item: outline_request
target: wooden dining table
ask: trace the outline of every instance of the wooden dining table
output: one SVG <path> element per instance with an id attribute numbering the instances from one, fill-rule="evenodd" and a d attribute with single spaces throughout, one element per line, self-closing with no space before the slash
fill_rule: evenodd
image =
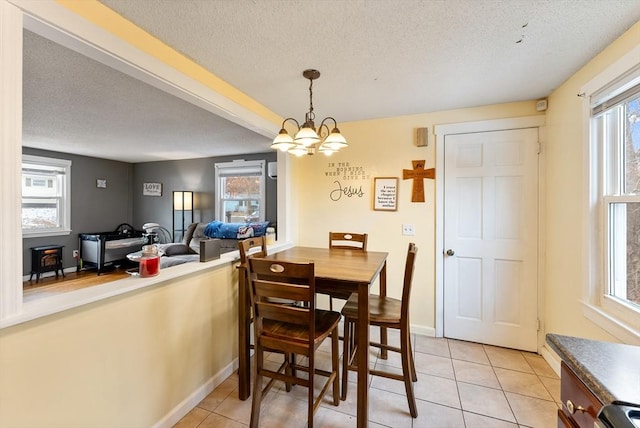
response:
<path id="1" fill-rule="evenodd" d="M 383 252 L 361 251 L 297 246 L 266 256 L 275 261 L 298 262 L 308 262 L 313 261 L 315 265 L 316 293 L 347 292 L 358 293 L 358 318 L 360 325 L 369 325 L 369 292 L 372 284 L 379 276 L 380 295 L 386 295 L 386 260 L 389 253 Z M 245 278 L 246 266 L 239 266 L 239 385 L 239 399 L 246 400 L 250 394 L 250 309 L 248 290 Z M 358 379 L 357 384 L 357 427 L 366 427 L 368 423 L 368 398 L 369 352 L 357 352 Z M 359 328 L 357 340 L 359 350 L 368 350 L 369 340 L 369 328 Z M 386 330 L 380 340 L 386 342 Z"/>

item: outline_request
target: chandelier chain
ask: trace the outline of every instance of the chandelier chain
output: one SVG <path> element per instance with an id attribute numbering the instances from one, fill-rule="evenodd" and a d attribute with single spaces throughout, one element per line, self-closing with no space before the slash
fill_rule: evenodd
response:
<path id="1" fill-rule="evenodd" d="M 312 121 L 316 118 L 315 117 L 312 98 L 313 98 L 313 92 L 312 88 L 313 84 L 313 79 L 308 79 L 310 80 L 309 91 L 310 104 L 309 113 L 308 112 L 309 117 L 308 119 Z"/>

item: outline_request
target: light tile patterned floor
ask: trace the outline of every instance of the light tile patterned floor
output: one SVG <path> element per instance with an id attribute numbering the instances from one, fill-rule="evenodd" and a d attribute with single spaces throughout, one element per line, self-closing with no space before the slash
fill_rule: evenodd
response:
<path id="1" fill-rule="evenodd" d="M 559 378 L 542 357 L 535 354 L 450 339 L 439 339 L 413 335 L 413 345 L 418 382 L 414 384 L 419 417 L 415 419 L 410 418 L 403 383 L 375 376 L 370 380 L 370 427 L 498 428 L 519 427 L 551 428 L 556 426 L 560 386 Z M 251 399 L 239 401 L 237 388 L 238 379 L 235 373 L 222 383 L 177 424 L 176 428 L 247 427 L 250 419 Z M 296 387 L 288 394 L 282 386 L 274 386 L 263 402 L 260 426 L 266 428 L 301 428 L 306 426 L 306 388 Z M 356 427 L 356 373 L 351 371 L 348 399 L 334 408 L 327 396 L 315 416 L 314 423 L 317 427 Z M 371 365 L 386 370 L 399 371 L 400 359 L 391 352 L 387 360 L 379 359 L 376 351 L 371 349 Z M 327 347 L 319 351 L 318 358 L 328 361 Z M 390 330 L 390 342 L 398 338 Z M 279 357 L 273 355 L 274 364 Z M 378 331 L 372 330 L 373 337 Z"/>

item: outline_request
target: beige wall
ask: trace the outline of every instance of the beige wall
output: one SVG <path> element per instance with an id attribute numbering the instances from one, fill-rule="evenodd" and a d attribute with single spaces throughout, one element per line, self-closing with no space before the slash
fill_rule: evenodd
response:
<path id="1" fill-rule="evenodd" d="M 134 292 L 5 329 L 0 330 L 0 426 L 13 428 L 24 427 L 149 427 L 164 418 L 170 411 L 230 364 L 237 355 L 236 299 L 237 291 L 237 275 L 232 263 Z"/>
<path id="2" fill-rule="evenodd" d="M 328 231 L 348 231 L 369 233 L 369 249 L 389 252 L 388 265 L 388 294 L 400 298 L 405 257 L 408 243 L 414 241 L 418 247 L 411 306 L 411 322 L 416 332 L 433 335 L 435 326 L 435 187 L 434 180 L 424 179 L 425 203 L 411 203 L 412 180 L 402 180 L 403 169 L 412 169 L 412 160 L 426 160 L 426 168 L 434 168 L 437 145 L 431 134 L 428 147 L 416 147 L 414 133 L 416 128 L 452 123 L 537 115 L 533 101 L 417 115 L 341 124 L 340 129 L 351 145 L 337 154 L 327 158 L 322 155 L 294 159 L 296 174 L 292 179 L 298 186 L 297 198 L 293 198 L 297 209 L 299 243 L 305 245 L 327 246 Z M 394 212 L 372 210 L 373 177 L 399 177 L 398 209 Z M 362 167 L 365 176 L 357 180 L 345 180 L 341 177 L 327 176 L 327 172 L 336 171 L 330 164 L 338 165 L 343 163 L 356 168 Z M 363 196 L 342 197 L 337 201 L 331 200 L 330 194 L 336 187 L 335 180 L 339 180 L 343 186 L 351 186 L 363 192 Z M 401 231 L 402 224 L 414 224 L 416 236 L 402 236 Z"/>
<path id="3" fill-rule="evenodd" d="M 545 147 L 546 171 L 546 211 L 543 215 L 546 221 L 545 272 L 545 331 L 555 333 L 615 341 L 616 339 L 602 330 L 583 316 L 581 301 L 584 284 L 582 277 L 583 262 L 581 248 L 585 245 L 581 228 L 584 220 L 583 168 L 585 167 L 582 153 L 587 143 L 583 134 L 582 109 L 583 99 L 577 96 L 581 91 L 581 87 L 625 54 L 640 44 L 640 23 L 636 23 L 633 27 L 556 90 L 549 96 L 549 108 L 547 112 L 547 143 Z"/>

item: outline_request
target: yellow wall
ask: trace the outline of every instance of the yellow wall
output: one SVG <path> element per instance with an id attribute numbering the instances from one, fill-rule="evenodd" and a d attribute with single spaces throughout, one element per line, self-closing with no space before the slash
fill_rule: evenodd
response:
<path id="1" fill-rule="evenodd" d="M 403 271 L 408 242 L 414 241 L 418 247 L 411 306 L 411 322 L 416 332 L 433 335 L 435 324 L 435 180 L 424 179 L 426 203 L 411 203 L 412 180 L 402 180 L 403 169 L 412 169 L 412 160 L 426 160 L 426 168 L 435 167 L 435 151 L 438 147 L 431 134 L 428 147 L 416 147 L 414 129 L 442 124 L 536 115 L 535 101 L 524 102 L 341 124 L 339 129 L 347 137 L 350 147 L 328 158 L 322 155 L 294 159 L 297 175 L 292 179 L 298 186 L 297 197 L 293 198 L 297 210 L 299 243 L 305 245 L 327 246 L 329 230 L 369 233 L 368 249 L 389 252 L 388 265 L 388 295 L 401 297 Z M 399 177 L 398 209 L 394 212 L 372 210 L 373 177 Z M 341 175 L 337 177 L 325 175 L 341 163 L 357 168 L 362 167 L 365 177 L 357 180 L 344 180 Z M 337 201 L 330 200 L 330 194 L 336 187 L 335 180 L 339 180 L 343 186 L 352 186 L 357 190 L 362 189 L 363 196 L 342 197 Z M 403 236 L 401 232 L 402 224 L 415 224 L 415 237 Z"/>
<path id="2" fill-rule="evenodd" d="M 167 415 L 170 411 L 232 362 L 237 355 L 236 299 L 237 293 L 237 274 L 231 263 L 220 268 L 203 271 L 145 289 L 1 330 L 0 335 L 0 426 L 5 427 L 141 427 L 151 426 Z"/>
<path id="3" fill-rule="evenodd" d="M 617 340 L 583 317 L 581 301 L 584 286 L 582 275 L 583 263 L 581 249 L 585 243 L 582 234 L 582 225 L 584 221 L 583 164 L 582 154 L 587 142 L 583 133 L 582 98 L 578 97 L 581 87 L 625 54 L 640 44 L 640 21 L 556 90 L 549 96 L 549 108 L 547 112 L 547 144 L 545 148 L 546 170 L 546 211 L 543 215 L 547 223 L 545 269 L 545 331 L 549 332 L 607 340 Z"/>

